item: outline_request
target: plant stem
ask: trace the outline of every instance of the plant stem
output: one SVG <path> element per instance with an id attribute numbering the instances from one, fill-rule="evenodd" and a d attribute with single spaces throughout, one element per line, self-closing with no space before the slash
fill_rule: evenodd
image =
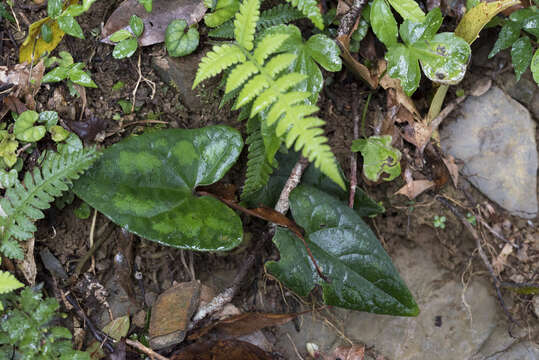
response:
<path id="1" fill-rule="evenodd" d="M 367 112 L 373 92 L 371 91 L 368 96 L 364 107 L 363 110 L 361 121 L 361 134 L 363 138 L 366 138 L 365 124 Z M 354 132 L 354 135 L 357 139 L 357 137 Z"/>

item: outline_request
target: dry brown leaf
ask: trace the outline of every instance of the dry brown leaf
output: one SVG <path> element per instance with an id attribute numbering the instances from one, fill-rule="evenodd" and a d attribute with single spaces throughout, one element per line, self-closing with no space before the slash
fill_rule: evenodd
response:
<path id="1" fill-rule="evenodd" d="M 196 343 L 188 346 L 183 349 L 178 353 L 172 356 L 169 360 L 236 360 L 240 359 L 245 360 L 272 360 L 273 356 L 254 345 L 249 343 L 237 340 L 226 340 L 222 341 L 212 341 Z"/>
<path id="2" fill-rule="evenodd" d="M 507 263 L 507 258 L 513 251 L 513 247 L 510 243 L 506 243 L 499 254 L 496 258 L 492 263 L 492 265 L 496 273 L 499 274 L 503 271 L 505 266 Z"/>
<path id="3" fill-rule="evenodd" d="M 25 256 L 23 260 L 16 260 L 16 264 L 18 269 L 22 272 L 27 282 L 30 286 L 34 286 L 37 274 L 37 270 L 34 255 L 34 248 L 35 238 L 32 238 L 27 241 L 25 241 L 22 245 L 26 252 Z"/>
<path id="4" fill-rule="evenodd" d="M 400 189 L 395 194 L 405 195 L 411 200 L 413 199 L 425 191 L 429 189 L 435 185 L 434 181 L 426 180 L 413 180 L 411 183 L 404 186 Z"/>
<path id="5" fill-rule="evenodd" d="M 144 32 L 139 38 L 139 45 L 146 46 L 163 42 L 165 38 L 165 32 L 168 25 L 172 20 L 183 19 L 190 25 L 198 23 L 202 18 L 207 10 L 202 0 L 153 0 L 153 9 L 151 13 L 147 12 L 138 0 L 126 0 L 114 11 L 103 28 L 102 35 L 102 41 L 109 44 L 113 44 L 109 39 L 110 35 L 121 29 L 128 29 L 130 17 L 134 14 L 138 16 L 143 20 L 144 26 Z"/>
<path id="6" fill-rule="evenodd" d="M 378 82 L 377 78 L 373 77 L 367 67 L 359 62 L 350 54 L 349 50 L 349 36 L 343 35 L 337 38 L 337 42 L 340 47 L 341 51 L 341 55 L 345 63 L 352 72 L 357 76 L 367 82 L 370 87 L 374 89 L 378 86 Z"/>
<path id="7" fill-rule="evenodd" d="M 332 354 L 328 356 L 324 356 L 324 360 L 334 360 L 338 359 L 345 360 L 363 360 L 365 352 L 365 346 L 354 345 L 352 346 L 344 346 L 338 347 L 334 350 Z"/>
<path id="8" fill-rule="evenodd" d="M 455 163 L 455 161 L 454 157 L 448 154 L 444 156 L 442 156 L 442 160 L 444 163 L 450 175 L 452 180 L 455 187 L 456 188 L 458 187 L 459 171 L 458 167 Z"/>
<path id="9" fill-rule="evenodd" d="M 379 85 L 386 90 L 389 88 L 396 89 L 396 98 L 397 102 L 403 106 L 413 115 L 415 119 L 419 120 L 421 117 L 413 101 L 410 97 L 405 94 L 400 84 L 400 80 L 391 77 L 386 73 L 380 80 Z M 377 73 L 383 73 L 387 66 L 387 62 L 384 60 L 380 60 L 378 64 L 378 68 Z"/>

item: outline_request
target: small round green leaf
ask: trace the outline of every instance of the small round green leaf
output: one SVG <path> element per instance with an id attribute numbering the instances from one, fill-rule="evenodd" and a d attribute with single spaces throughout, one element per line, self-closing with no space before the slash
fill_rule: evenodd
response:
<path id="1" fill-rule="evenodd" d="M 69 136 L 70 132 L 65 129 L 61 126 L 57 125 L 53 125 L 49 130 L 50 134 L 51 132 L 51 137 L 53 141 L 58 142 L 64 141 Z"/>
<path id="2" fill-rule="evenodd" d="M 137 38 L 141 36 L 143 32 L 144 28 L 144 24 L 141 18 L 136 15 L 132 15 L 129 22 L 129 25 L 134 34 Z"/>
<path id="3" fill-rule="evenodd" d="M 59 121 L 58 113 L 55 111 L 44 111 L 40 113 L 39 114 L 38 122 L 41 123 L 45 124 L 47 130 L 49 130 L 52 126 L 57 125 L 58 119 Z"/>
<path id="4" fill-rule="evenodd" d="M 81 140 L 80 139 L 76 134 L 72 133 L 70 133 L 66 140 L 58 145 L 57 148 L 59 153 L 61 153 L 65 155 L 73 153 L 79 151 L 83 149 L 83 145 Z"/>
<path id="5" fill-rule="evenodd" d="M 419 59 L 424 73 L 431 80 L 438 83 L 449 85 L 454 85 L 461 81 L 464 77 L 471 54 L 471 49 L 468 43 L 463 39 L 451 33 L 446 32 L 435 35 L 430 41 L 420 41 L 412 44 L 410 48 L 415 52 Z"/>
<path id="6" fill-rule="evenodd" d="M 372 136 L 366 139 L 358 139 L 353 141 L 351 150 L 355 152 L 361 152 L 364 159 L 363 170 L 364 173 L 367 178 L 372 181 L 378 181 L 382 174 L 386 174 L 388 176 L 383 177 L 383 180 L 390 181 L 396 178 L 401 172 L 401 168 L 400 164 L 401 154 L 399 150 L 391 146 L 392 139 L 391 135 L 385 135 L 383 136 Z"/>
<path id="7" fill-rule="evenodd" d="M 19 116 L 15 122 L 13 130 L 13 133 L 17 139 L 22 141 L 29 142 L 35 142 L 39 140 L 45 136 L 46 130 L 45 126 L 32 126 L 38 120 L 39 116 L 37 112 L 30 110 L 28 110 L 19 115 Z"/>
<path id="8" fill-rule="evenodd" d="M 129 38 L 132 37 L 132 33 L 125 29 L 121 29 L 112 34 L 109 38 L 110 41 L 115 43 Z"/>
<path id="9" fill-rule="evenodd" d="M 129 57 L 133 55 L 137 49 L 138 46 L 137 39 L 133 38 L 129 38 L 121 41 L 114 47 L 113 54 L 112 54 L 115 59 L 121 59 Z"/>
<path id="10" fill-rule="evenodd" d="M 199 32 L 194 28 L 189 28 L 186 34 L 185 30 L 188 26 L 186 21 L 182 19 L 174 20 L 167 25 L 165 36 L 165 45 L 170 56 L 177 57 L 184 56 L 190 54 L 198 47 L 199 41 Z"/>
<path id="11" fill-rule="evenodd" d="M 85 202 L 83 202 L 79 207 L 74 210 L 74 214 L 80 219 L 87 219 L 90 217 L 91 213 L 91 209 L 89 205 Z"/>
<path id="12" fill-rule="evenodd" d="M 174 247 L 202 251 L 224 251 L 236 247 L 242 241 L 242 225 L 238 216 L 228 207 L 213 197 L 196 196 L 194 192 L 197 186 L 211 184 L 221 179 L 237 159 L 243 146 L 241 135 L 234 129 L 222 125 L 193 130 L 177 129 L 157 131 L 126 139 L 106 149 L 93 168 L 86 172 L 74 185 L 74 192 L 92 207 L 103 213 L 116 223 L 144 238 Z"/>

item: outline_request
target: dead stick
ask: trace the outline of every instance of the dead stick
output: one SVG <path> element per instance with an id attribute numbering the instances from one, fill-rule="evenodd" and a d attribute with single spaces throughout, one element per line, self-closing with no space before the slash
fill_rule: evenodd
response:
<path id="1" fill-rule="evenodd" d="M 511 323 L 515 323 L 515 321 L 509 312 L 506 306 L 501 293 L 500 286 L 500 282 L 496 275 L 492 266 L 489 260 L 482 247 L 480 237 L 475 229 L 461 212 L 454 206 L 445 198 L 441 196 L 436 196 L 435 198 L 451 211 L 461 222 L 467 229 L 471 234 L 475 241 L 478 252 L 483 262 L 490 274 L 493 280 L 497 295 L 499 301 L 506 316 L 507 316 Z"/>
<path id="2" fill-rule="evenodd" d="M 349 203 L 349 207 L 353 209 L 354 207 L 354 202 L 357 185 L 357 152 L 351 152 L 350 159 L 350 182 Z M 358 106 L 352 105 L 353 135 L 353 141 L 359 138 L 359 118 Z M 357 92 L 354 87 L 353 95 L 353 99 L 357 98 Z"/>
<path id="3" fill-rule="evenodd" d="M 145 346 L 139 342 L 138 341 L 134 341 L 130 339 L 126 338 L 125 340 L 126 344 L 130 346 L 139 350 L 147 355 L 152 359 L 163 360 L 169 360 L 169 358 L 163 356 L 157 353 L 151 349 Z"/>
<path id="4" fill-rule="evenodd" d="M 275 207 L 275 210 L 283 214 L 287 213 L 289 209 L 289 197 L 292 190 L 297 187 L 300 181 L 302 175 L 305 170 L 309 164 L 309 160 L 302 156 L 295 165 L 291 172 L 291 173 L 282 190 L 278 201 Z"/>
<path id="5" fill-rule="evenodd" d="M 367 2 L 367 0 L 354 0 L 353 4 L 347 13 L 342 17 L 338 31 L 338 37 L 345 35 L 349 35 L 355 25 L 361 14 L 363 8 Z"/>

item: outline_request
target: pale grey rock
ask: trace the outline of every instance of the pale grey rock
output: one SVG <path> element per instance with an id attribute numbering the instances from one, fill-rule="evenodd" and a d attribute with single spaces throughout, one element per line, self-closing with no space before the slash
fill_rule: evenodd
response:
<path id="1" fill-rule="evenodd" d="M 539 360 L 539 345 L 529 341 L 517 343 L 508 349 L 488 357 L 484 358 L 484 360 Z"/>
<path id="2" fill-rule="evenodd" d="M 456 158 L 462 160 L 464 164 L 461 173 L 485 195 L 513 214 L 525 218 L 535 218 L 538 208 L 536 191 L 537 153 L 535 138 L 535 124 L 526 108 L 496 87 L 492 87 L 488 92 L 479 97 L 470 97 L 462 104 L 458 118 L 453 121 L 448 121 L 441 130 L 441 142 L 443 150 Z"/>
<path id="3" fill-rule="evenodd" d="M 310 341 L 318 344 L 323 352 L 328 353 L 338 345 L 349 345 L 341 334 L 355 343 L 364 343 L 368 346 L 372 346 L 388 360 L 438 360 L 471 359 L 484 349 L 487 355 L 507 349 L 517 341 L 509 336 L 503 312 L 498 303 L 491 284 L 487 279 L 475 277 L 466 287 L 449 272 L 443 269 L 433 261 L 427 245 L 410 249 L 403 246 L 396 248 L 392 256 L 394 263 L 417 301 L 421 311 L 417 317 L 394 317 L 339 309 L 301 316 L 301 331 L 297 332 L 291 322 L 278 328 L 276 351 L 281 351 L 287 360 L 297 358 L 286 334 L 291 336 L 296 347 L 304 354 L 305 344 Z M 503 345 L 499 348 L 484 348 L 487 342 Z M 333 327 L 323 318 L 328 317 Z M 484 360 L 485 356 L 481 355 L 477 360 Z M 441 321 L 436 322 L 437 316 Z"/>

